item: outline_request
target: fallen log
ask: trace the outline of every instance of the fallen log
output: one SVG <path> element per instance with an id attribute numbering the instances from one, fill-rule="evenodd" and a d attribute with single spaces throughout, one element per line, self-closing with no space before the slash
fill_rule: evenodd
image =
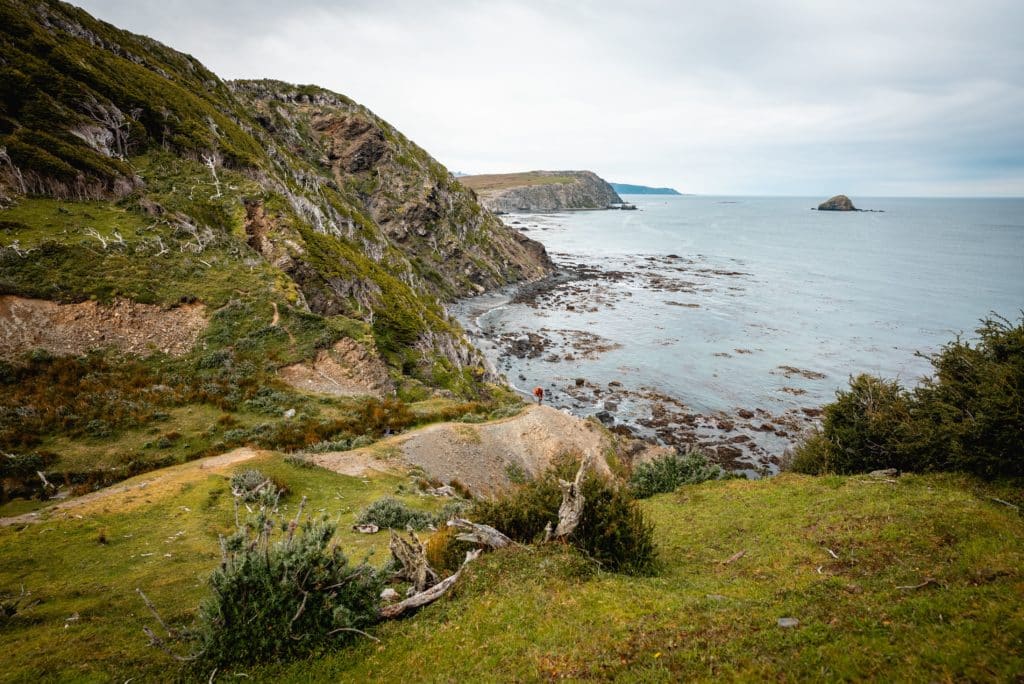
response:
<path id="1" fill-rule="evenodd" d="M 406 613 L 433 602 L 445 594 L 456 582 L 467 564 L 478 557 L 482 550 L 478 549 L 473 551 L 467 552 L 465 560 L 457 572 L 426 590 L 420 592 L 396 604 L 383 607 L 379 612 L 381 619 L 395 619 Z"/>
<path id="2" fill-rule="evenodd" d="M 439 580 L 437 573 L 431 568 L 426 558 L 425 548 L 413 532 L 409 531 L 409 541 L 403 538 L 391 530 L 391 536 L 389 547 L 393 556 L 402 566 L 396 575 L 400 578 L 412 582 L 416 591 L 421 592 L 437 584 Z"/>
<path id="3" fill-rule="evenodd" d="M 510 538 L 491 526 L 475 523 L 462 518 L 454 518 L 447 522 L 448 526 L 453 527 L 460 531 L 456 539 L 486 546 L 493 549 L 502 548 L 516 544 Z"/>

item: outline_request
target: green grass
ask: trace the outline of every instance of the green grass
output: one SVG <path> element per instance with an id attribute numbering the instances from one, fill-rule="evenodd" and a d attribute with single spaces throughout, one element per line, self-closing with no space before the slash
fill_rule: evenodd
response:
<path id="1" fill-rule="evenodd" d="M 205 591 L 205 579 L 219 560 L 218 535 L 231 532 L 234 515 L 228 485 L 228 472 L 207 474 L 190 464 L 168 471 L 171 475 L 131 494 L 110 498 L 70 512 L 72 517 L 30 525 L 22 529 L 0 528 L 0 594 L 17 593 L 21 585 L 44 602 L 0 630 L 0 639 L 5 651 L 2 680 L 52 678 L 121 681 L 134 676 L 163 680 L 174 667 L 165 656 L 148 647 L 140 627 L 154 623 L 134 590 L 141 587 L 171 622 L 188 623 Z M 339 522 L 338 543 L 357 562 L 367 555 L 378 565 L 387 555 L 387 537 L 359 535 L 348 530 L 359 510 L 374 499 L 389 494 L 419 508 L 440 506 L 440 501 L 396 492 L 399 485 L 411 490 L 409 479 L 380 475 L 367 479 L 340 476 L 320 469 L 296 467 L 275 454 L 235 466 L 237 470 L 255 466 L 287 486 L 291 493 L 281 506 L 285 516 L 293 516 L 303 495 L 307 496 L 306 513 L 326 516 Z M 126 483 L 154 480 L 151 472 Z M 101 530 L 108 543 L 98 542 Z"/>
<path id="2" fill-rule="evenodd" d="M 411 618 L 378 626 L 372 633 L 380 640 L 292 664 L 267 666 L 246 672 L 257 681 L 529 681 L 561 677 L 628 681 L 729 680 L 1009 680 L 1024 669 L 1024 522 L 1016 511 L 986 498 L 1009 494 L 960 475 L 903 476 L 894 484 L 855 477 L 814 478 L 789 475 L 755 482 L 725 481 L 692 486 L 642 502 L 657 526 L 662 571 L 654 577 L 637 578 L 599 572 L 564 548 L 489 554 L 472 565 L 452 595 Z M 176 665 L 146 644 L 140 626 L 153 622 L 133 592 L 138 585 L 177 623 L 190 621 L 217 555 L 216 534 L 228 530 L 232 516 L 225 474 L 195 474 L 139 492 L 135 501 L 83 511 L 83 519 L 56 520 L 16 530 L 0 529 L 0 590 L 10 593 L 22 585 L 45 601 L 1 631 L 9 679 L 67 678 L 120 681 L 133 676 L 164 678 Z M 364 480 L 293 466 L 272 455 L 255 464 L 290 487 L 292 512 L 301 493 L 310 497 L 307 510 L 340 516 L 338 542 L 356 559 L 373 548 L 375 562 L 385 557 L 385 537 L 355 535 L 347 530 L 355 512 L 377 497 L 395 492 L 404 480 L 385 476 Z M 796 617 L 801 625 L 786 630 L 776 624 L 780 617 Z M 937 582 L 914 590 L 898 589 L 930 578 Z M 423 499 L 405 496 L 406 502 L 423 507 Z M 741 550 L 746 554 L 731 563 L 722 563 Z M 108 545 L 95 541 L 104 529 Z"/>
<path id="3" fill-rule="evenodd" d="M 545 185 L 568 184 L 576 182 L 577 177 L 570 175 L 548 175 L 535 172 L 523 172 L 519 173 L 499 174 L 489 174 L 459 177 L 458 181 L 465 186 L 476 191 L 488 191 L 539 185 Z"/>

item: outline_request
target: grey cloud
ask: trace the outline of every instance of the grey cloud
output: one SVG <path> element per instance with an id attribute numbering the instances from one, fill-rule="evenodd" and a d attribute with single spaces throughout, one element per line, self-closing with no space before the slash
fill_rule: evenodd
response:
<path id="1" fill-rule="evenodd" d="M 865 0 L 857 3 L 799 1 L 669 2 L 466 1 L 462 2 L 236 2 L 88 0 L 81 4 L 99 17 L 190 52 L 225 77 L 270 77 L 317 83 L 352 96 L 391 121 L 454 170 L 478 172 L 550 167 L 588 167 L 617 180 L 675 185 L 692 192 L 818 194 L 836 189 L 860 194 L 1024 194 L 1024 139 L 1019 112 L 1024 111 L 1024 45 L 1017 35 L 1024 22 L 1024 4 L 997 0 L 957 3 Z"/>

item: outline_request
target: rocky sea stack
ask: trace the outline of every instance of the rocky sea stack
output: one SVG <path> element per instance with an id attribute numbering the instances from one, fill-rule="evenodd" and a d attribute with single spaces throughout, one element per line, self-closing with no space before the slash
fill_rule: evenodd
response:
<path id="1" fill-rule="evenodd" d="M 844 195 L 837 195 L 820 204 L 817 208 L 820 211 L 859 211 L 848 197 Z"/>

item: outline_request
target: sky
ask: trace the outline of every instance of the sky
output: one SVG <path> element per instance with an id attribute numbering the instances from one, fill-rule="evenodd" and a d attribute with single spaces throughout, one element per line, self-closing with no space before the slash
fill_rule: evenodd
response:
<path id="1" fill-rule="evenodd" d="M 1024 3 L 1019 0 L 806 0 L 689 2 L 520 0 L 298 0 L 267 2 L 252 0 L 80 0 L 76 3 L 100 18 L 193 55 L 223 78 L 269 78 L 320 85 L 352 97 L 398 128 L 454 172 L 489 173 L 545 169 L 589 169 L 612 181 L 674 187 L 685 193 L 827 196 L 1024 196 Z"/>

